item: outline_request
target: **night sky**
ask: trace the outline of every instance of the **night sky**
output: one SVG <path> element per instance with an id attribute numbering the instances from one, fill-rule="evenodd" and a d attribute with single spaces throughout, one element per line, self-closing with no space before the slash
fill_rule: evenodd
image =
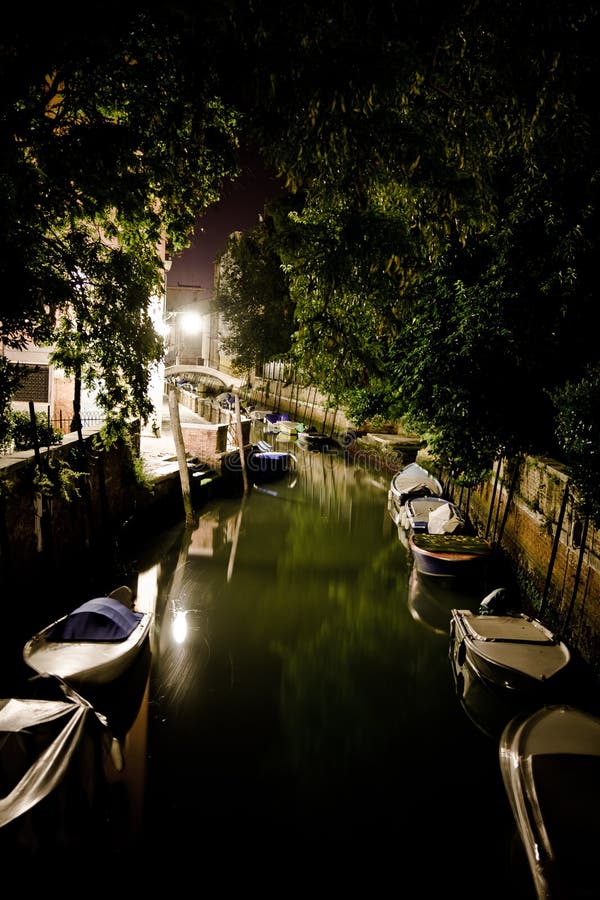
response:
<path id="1" fill-rule="evenodd" d="M 235 231 L 245 231 L 255 226 L 258 222 L 266 201 L 276 194 L 280 186 L 276 179 L 268 174 L 257 159 L 249 159 L 243 166 L 243 175 L 226 189 L 222 200 L 198 220 L 190 248 L 173 257 L 172 267 L 168 275 L 168 287 L 183 286 L 209 288 L 213 287 L 215 257 L 221 253 L 230 234 Z"/>

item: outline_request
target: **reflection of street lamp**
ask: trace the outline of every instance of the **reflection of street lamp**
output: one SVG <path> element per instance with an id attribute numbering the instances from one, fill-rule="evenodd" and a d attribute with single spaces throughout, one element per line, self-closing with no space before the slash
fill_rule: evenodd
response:
<path id="1" fill-rule="evenodd" d="M 172 625 L 172 632 L 173 638 L 177 644 L 183 644 L 186 638 L 187 634 L 186 610 L 177 610 L 175 613 Z"/>

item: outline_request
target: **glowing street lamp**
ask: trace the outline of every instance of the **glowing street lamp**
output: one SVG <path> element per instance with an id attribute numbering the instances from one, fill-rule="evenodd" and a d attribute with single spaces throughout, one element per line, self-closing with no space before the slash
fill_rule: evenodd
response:
<path id="1" fill-rule="evenodd" d="M 164 328 L 164 336 L 167 337 L 171 333 L 170 321 L 174 320 L 173 340 L 169 344 L 175 348 L 176 360 L 178 364 L 184 345 L 184 339 L 187 337 L 192 338 L 197 337 L 203 333 L 203 323 L 201 314 L 196 311 L 188 310 L 174 310 L 167 313 L 165 317 Z"/>
<path id="2" fill-rule="evenodd" d="M 186 311 L 181 313 L 181 329 L 184 335 L 196 336 L 202 332 L 202 321 L 201 317 L 198 313 Z"/>

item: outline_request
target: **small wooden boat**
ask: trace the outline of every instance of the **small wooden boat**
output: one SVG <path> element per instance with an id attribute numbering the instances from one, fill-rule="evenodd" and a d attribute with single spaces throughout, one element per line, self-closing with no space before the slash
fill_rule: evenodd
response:
<path id="1" fill-rule="evenodd" d="M 406 466 L 392 477 L 388 494 L 388 511 L 395 525 L 400 525 L 400 514 L 407 499 L 411 497 L 427 496 L 432 497 L 442 495 L 443 489 L 440 481 L 424 468 L 414 461 Z"/>
<path id="2" fill-rule="evenodd" d="M 284 414 L 270 412 L 265 414 L 263 420 L 265 433 L 277 433 L 279 429 L 279 423 L 282 418 Z"/>
<path id="3" fill-rule="evenodd" d="M 499 758 L 503 782 L 526 855 L 538 900 L 557 898 L 580 900 L 599 896 L 600 866 L 600 718 L 570 705 L 547 705 L 531 713 L 519 714 L 507 724 L 500 737 Z"/>
<path id="4" fill-rule="evenodd" d="M 551 631 L 538 620 L 519 612 L 502 615 L 476 613 L 466 609 L 453 609 L 450 630 L 450 637 L 458 667 L 467 666 L 479 677 L 487 682 L 502 688 L 526 693 L 539 692 L 541 696 L 560 684 L 560 679 L 572 660 L 569 648 Z"/>
<path id="5" fill-rule="evenodd" d="M 288 437 L 295 436 L 300 432 L 304 430 L 304 423 L 293 421 L 288 413 L 267 413 L 264 417 L 264 432 L 269 433 L 280 434 Z"/>
<path id="6" fill-rule="evenodd" d="M 90 600 L 46 627 L 28 641 L 23 650 L 23 658 L 26 664 L 40 674 L 57 676 L 70 684 L 103 684 L 113 681 L 131 665 L 149 634 L 154 615 L 149 612 L 137 612 L 124 602 L 132 596 L 130 589 L 125 586 L 114 590 L 111 595 Z"/>
<path id="7" fill-rule="evenodd" d="M 282 419 L 277 422 L 277 430 L 279 435 L 291 437 L 296 436 L 304 430 L 304 424 L 298 421 L 294 421 L 286 419 Z"/>
<path id="8" fill-rule="evenodd" d="M 466 534 L 435 534 L 410 532 L 408 544 L 413 556 L 414 564 L 420 572 L 427 575 L 469 578 L 480 575 L 492 557 L 493 549 L 491 544 L 486 540 Z"/>

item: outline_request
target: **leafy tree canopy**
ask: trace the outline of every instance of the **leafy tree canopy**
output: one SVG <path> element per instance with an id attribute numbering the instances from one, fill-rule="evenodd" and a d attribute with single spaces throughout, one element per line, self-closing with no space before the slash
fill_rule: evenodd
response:
<path id="1" fill-rule="evenodd" d="M 106 400 L 142 408 L 146 366 L 159 356 L 143 307 L 162 276 L 155 248 L 165 233 L 176 251 L 185 246 L 197 214 L 218 198 L 224 178 L 235 173 L 236 144 L 255 147 L 288 187 L 290 206 L 232 248 L 232 267 L 222 292 L 230 313 L 230 350 L 241 368 L 283 351 L 289 339 L 294 360 L 314 383 L 362 414 L 409 417 L 470 481 L 500 455 L 566 447 L 552 420 L 567 395 L 581 412 L 568 426 L 586 429 L 591 406 L 581 399 L 594 383 L 587 373 L 600 363 L 593 329 L 597 256 L 600 111 L 590 87 L 598 81 L 598 12 L 591 0 L 449 2 L 442 8 L 429 0 L 308 3 L 229 2 L 201 5 L 185 2 L 121 11 L 113 18 L 95 4 L 67 23 L 47 12 L 41 39 L 16 12 L 0 51 L 3 80 L 0 189 L 6 212 L 1 225 L 0 269 L 6 289 L 0 310 L 0 335 L 10 347 L 27 337 L 54 339 L 55 313 L 71 310 L 58 340 L 61 359 L 105 380 Z M 117 336 L 114 351 L 101 348 L 102 331 Z M 249 315 L 261 322 L 251 346 Z"/>
<path id="2" fill-rule="evenodd" d="M 4 213 L 0 225 L 0 275 L 4 288 L 0 302 L 0 338 L 7 347 L 20 350 L 29 341 L 58 344 L 55 359 L 69 371 L 80 371 L 85 381 L 101 384 L 100 400 L 126 414 L 148 415 L 149 367 L 163 357 L 163 343 L 148 319 L 149 298 L 162 295 L 165 283 L 158 247 L 166 234 L 170 252 L 187 246 L 197 214 L 218 199 L 225 176 L 235 174 L 236 112 L 221 100 L 214 82 L 214 58 L 197 32 L 192 47 L 178 12 L 171 10 L 158 15 L 127 5 L 111 16 L 109 7 L 91 4 L 64 16 L 49 7 L 36 10 L 35 22 L 25 8 L 11 12 L 0 52 L 3 91 L 0 118 L 0 195 Z M 189 62 L 207 51 L 203 65 Z"/>
<path id="3" fill-rule="evenodd" d="M 269 360 L 281 358 L 289 353 L 293 328 L 293 306 L 286 277 L 274 245 L 272 219 L 266 218 L 249 234 L 236 234 L 229 239 L 222 257 L 215 304 L 221 313 L 220 321 L 227 327 L 221 338 L 222 347 L 238 371 L 245 371 L 253 366 L 260 367 Z"/>
<path id="4" fill-rule="evenodd" d="M 562 384 L 581 382 L 588 364 L 598 362 L 598 345 L 593 328 L 598 234 L 599 111 L 588 85 L 598 79 L 598 12 L 589 1 L 541 3 L 448 4 L 439 16 L 429 4 L 304 4 L 270 18 L 261 3 L 251 6 L 265 13 L 259 29 L 239 21 L 242 64 L 254 75 L 244 80 L 252 130 L 271 164 L 286 177 L 289 190 L 302 197 L 302 205 L 283 223 L 277 241 L 295 309 L 293 355 L 315 383 L 362 415 L 406 416 L 431 437 L 432 446 L 472 482 L 500 455 L 561 449 L 552 423 Z"/>

